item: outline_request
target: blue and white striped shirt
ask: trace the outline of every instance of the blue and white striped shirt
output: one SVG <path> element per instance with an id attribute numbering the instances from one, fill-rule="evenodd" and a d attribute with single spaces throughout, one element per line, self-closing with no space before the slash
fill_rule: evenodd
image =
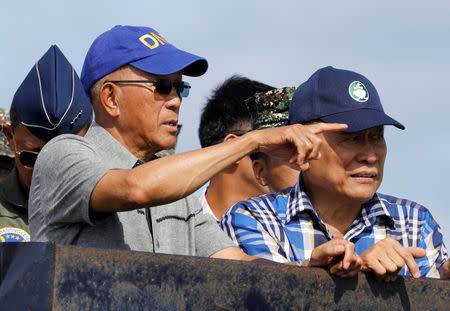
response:
<path id="1" fill-rule="evenodd" d="M 331 233 L 315 211 L 307 195 L 302 189 L 298 182 L 295 186 L 276 193 L 269 194 L 239 202 L 229 209 L 222 219 L 220 224 L 222 228 L 247 254 L 257 256 L 278 262 L 288 262 L 305 260 L 309 259 L 314 248 L 332 239 Z M 422 277 L 428 277 L 439 278 L 442 273 L 442 266 L 448 256 L 440 228 L 426 208 L 414 202 L 385 195 L 376 192 L 372 199 L 363 204 L 360 217 L 354 220 L 343 237 L 354 243 L 357 254 L 361 254 L 380 240 L 390 237 L 396 240 L 405 247 L 415 246 L 426 249 L 426 257 L 416 259 Z M 398 274 L 405 276 L 411 276 L 406 266 Z"/>

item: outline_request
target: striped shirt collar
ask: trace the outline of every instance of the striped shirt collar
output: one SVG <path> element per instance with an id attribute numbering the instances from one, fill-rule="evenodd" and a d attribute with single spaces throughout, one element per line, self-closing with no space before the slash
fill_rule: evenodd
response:
<path id="1" fill-rule="evenodd" d="M 299 175 L 299 180 L 291 190 L 286 208 L 286 214 L 285 223 L 290 223 L 299 213 L 309 212 L 321 225 L 325 226 L 315 210 L 307 194 L 303 189 L 302 174 Z M 376 192 L 371 199 L 362 205 L 361 212 L 361 217 L 358 217 L 350 226 L 348 231 L 349 231 L 362 220 L 365 226 L 369 226 L 375 224 L 376 221 L 380 222 L 385 221 L 387 225 L 395 228 L 395 218 L 390 215 L 384 201 L 380 199 Z"/>

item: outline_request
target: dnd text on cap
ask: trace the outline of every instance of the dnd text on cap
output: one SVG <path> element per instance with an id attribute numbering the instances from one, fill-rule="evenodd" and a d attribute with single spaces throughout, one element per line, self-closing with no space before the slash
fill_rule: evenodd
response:
<path id="1" fill-rule="evenodd" d="M 318 70 L 305 82 L 298 87 L 293 96 L 289 111 L 289 124 L 304 123 L 310 121 L 319 119 L 327 123 L 343 123 L 349 126 L 344 132 L 356 132 L 382 125 L 393 125 L 401 129 L 406 128 L 401 124 L 392 118 L 385 113 L 381 104 L 377 91 L 372 83 L 362 75 L 351 71 L 338 69 L 329 66 Z"/>
<path id="2" fill-rule="evenodd" d="M 80 80 L 72 66 L 57 46 L 53 45 L 32 68 L 14 95 L 13 102 L 16 108 L 17 114 L 21 122 L 36 136 L 44 141 L 48 141 L 54 137 L 61 134 L 75 134 L 80 131 L 89 119 L 92 111 L 92 106 L 88 97 L 84 90 Z"/>
<path id="3" fill-rule="evenodd" d="M 158 75 L 166 75 L 181 71 L 182 74 L 190 76 L 200 76 L 206 72 L 208 65 L 206 59 L 189 53 L 179 49 L 170 43 L 154 29 L 147 27 L 141 27 L 117 25 L 99 36 L 92 44 L 86 56 L 81 75 L 81 79 L 87 93 L 93 84 L 98 80 L 110 73 L 123 66 L 128 64 L 148 73 Z"/>

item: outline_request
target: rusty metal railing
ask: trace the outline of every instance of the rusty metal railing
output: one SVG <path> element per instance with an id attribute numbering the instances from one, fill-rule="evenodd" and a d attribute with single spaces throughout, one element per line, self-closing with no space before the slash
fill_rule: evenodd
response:
<path id="1" fill-rule="evenodd" d="M 0 310 L 446 310 L 450 310 L 450 281 L 442 280 L 398 278 L 394 283 L 376 282 L 371 276 L 363 273 L 352 279 L 340 279 L 319 268 L 303 268 L 291 266 L 158 254 L 81 248 L 43 243 L 5 243 L 0 246 Z"/>

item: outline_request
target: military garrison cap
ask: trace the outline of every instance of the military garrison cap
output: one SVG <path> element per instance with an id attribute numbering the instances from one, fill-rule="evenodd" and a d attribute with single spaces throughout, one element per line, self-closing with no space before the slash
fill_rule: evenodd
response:
<path id="1" fill-rule="evenodd" d="M 252 121 L 252 129 L 255 130 L 267 128 L 277 127 L 285 125 L 289 117 L 289 107 L 291 100 L 296 88 L 294 87 L 283 87 L 265 92 L 257 93 L 245 101 L 250 113 Z"/>
<path id="2" fill-rule="evenodd" d="M 92 111 L 92 106 L 79 78 L 72 66 L 57 46 L 53 45 L 32 68 L 16 92 L 13 99 L 13 104 L 16 108 L 17 114 L 21 122 L 36 136 L 44 141 L 48 141 L 54 137 L 61 134 L 75 134 L 80 131 L 89 119 Z"/>

